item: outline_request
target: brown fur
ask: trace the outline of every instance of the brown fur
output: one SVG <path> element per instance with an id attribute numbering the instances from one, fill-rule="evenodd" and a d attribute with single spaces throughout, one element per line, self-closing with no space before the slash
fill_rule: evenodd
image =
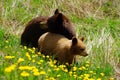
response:
<path id="1" fill-rule="evenodd" d="M 37 17 L 28 22 L 28 23 L 25 28 L 25 29 L 22 34 L 21 37 L 21 44 L 24 45 L 32 47 L 38 47 L 38 40 L 41 35 L 46 32 L 48 32 L 47 21 L 48 17 L 44 16 L 39 16 L 41 17 Z"/>
<path id="2" fill-rule="evenodd" d="M 75 28 L 71 21 L 64 15 L 61 13 L 59 13 L 58 9 L 56 9 L 53 16 L 49 17 L 47 21 L 47 25 L 48 25 L 49 32 L 60 34 L 65 36 L 66 38 L 71 39 L 72 39 L 73 36 L 76 36 L 76 33 Z"/>
<path id="3" fill-rule="evenodd" d="M 38 45 L 40 52 L 46 55 L 54 55 L 57 60 L 61 63 L 64 63 L 69 62 L 67 63 L 72 64 L 75 56 L 77 55 L 86 56 L 88 55 L 85 50 L 86 49 L 84 44 L 83 42 L 83 38 L 79 39 L 75 38 L 75 37 L 70 40 L 62 35 L 48 32 L 44 34 L 39 38 L 38 43 Z"/>

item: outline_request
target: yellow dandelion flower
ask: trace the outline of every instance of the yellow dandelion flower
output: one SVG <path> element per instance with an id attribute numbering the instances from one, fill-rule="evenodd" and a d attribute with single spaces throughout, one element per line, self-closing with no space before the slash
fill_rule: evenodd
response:
<path id="1" fill-rule="evenodd" d="M 87 79 L 91 76 L 88 74 L 84 74 L 84 78 Z"/>
<path id="2" fill-rule="evenodd" d="M 16 65 L 14 64 L 10 66 L 6 68 L 5 67 L 5 72 L 10 72 L 15 69 Z"/>
<path id="3" fill-rule="evenodd" d="M 28 52 L 26 52 L 26 57 L 29 59 L 27 60 L 31 60 L 31 58 Z"/>
<path id="4" fill-rule="evenodd" d="M 25 61 L 24 60 L 24 58 L 19 58 L 17 62 L 18 63 Z"/>
<path id="5" fill-rule="evenodd" d="M 16 57 L 14 56 L 6 56 L 3 58 L 8 59 L 12 59 Z"/>
<path id="6" fill-rule="evenodd" d="M 85 70 L 86 70 L 86 67 L 82 66 L 82 69 Z"/>
<path id="7" fill-rule="evenodd" d="M 23 77 L 26 77 L 30 75 L 28 72 L 24 71 L 21 73 L 22 78 Z"/>
<path id="8" fill-rule="evenodd" d="M 49 80 L 56 80 L 54 77 L 50 77 Z"/>
<path id="9" fill-rule="evenodd" d="M 34 73 L 33 71 L 33 75 L 38 76 L 41 74 L 37 71 L 35 71 Z"/>
<path id="10" fill-rule="evenodd" d="M 46 73 L 45 71 L 41 71 L 40 74 L 41 75 L 47 74 Z"/>
<path id="11" fill-rule="evenodd" d="M 77 78 L 77 75 L 75 74 L 72 76 L 75 78 Z"/>
<path id="12" fill-rule="evenodd" d="M 109 78 L 109 80 L 114 80 L 114 78 Z"/>
<path id="13" fill-rule="evenodd" d="M 35 61 L 33 58 L 32 62 L 34 63 Z"/>
<path id="14" fill-rule="evenodd" d="M 88 67 L 91 65 L 87 64 L 84 66 Z"/>
<path id="15" fill-rule="evenodd" d="M 60 69 L 58 67 L 53 69 L 56 71 L 59 71 Z"/>
<path id="16" fill-rule="evenodd" d="M 101 76 L 104 76 L 104 73 L 100 73 Z"/>
<path id="17" fill-rule="evenodd" d="M 63 69 L 64 72 L 68 72 L 68 69 Z"/>
<path id="18" fill-rule="evenodd" d="M 88 79 L 90 80 L 94 80 L 96 79 L 90 78 Z"/>
<path id="19" fill-rule="evenodd" d="M 41 55 L 41 52 L 36 53 L 39 55 Z"/>
<path id="20" fill-rule="evenodd" d="M 96 79 L 99 80 L 103 80 L 100 78 Z"/>
<path id="21" fill-rule="evenodd" d="M 47 55 L 46 58 L 49 58 L 49 55 Z"/>
<path id="22" fill-rule="evenodd" d="M 58 74 L 57 77 L 60 77 L 62 75 Z"/>
<path id="23" fill-rule="evenodd" d="M 48 69 L 48 72 L 51 72 L 51 69 Z"/>
<path id="24" fill-rule="evenodd" d="M 79 68 L 78 69 L 78 70 L 82 70 L 82 67 L 81 67 Z"/>
<path id="25" fill-rule="evenodd" d="M 34 72 L 38 72 L 39 70 L 36 68 L 35 67 L 32 71 Z"/>
<path id="26" fill-rule="evenodd" d="M 76 71 L 77 69 L 78 68 L 74 66 L 73 69 L 73 71 Z"/>
<path id="27" fill-rule="evenodd" d="M 72 76 L 73 72 L 71 71 L 70 70 L 69 75 Z"/>
<path id="28" fill-rule="evenodd" d="M 20 66 L 19 69 L 22 70 L 32 70 L 36 67 L 32 66 Z"/>
<path id="29" fill-rule="evenodd" d="M 27 49 L 27 46 L 24 46 L 24 49 Z"/>
<path id="30" fill-rule="evenodd" d="M 89 71 L 89 73 L 93 74 L 94 72 L 93 71 Z"/>

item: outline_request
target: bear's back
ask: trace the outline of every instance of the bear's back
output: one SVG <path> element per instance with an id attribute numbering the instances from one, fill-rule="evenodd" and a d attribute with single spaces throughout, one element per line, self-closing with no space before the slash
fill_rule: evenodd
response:
<path id="1" fill-rule="evenodd" d="M 46 53 L 47 54 L 54 53 L 54 54 L 59 52 L 60 50 L 62 54 L 63 52 L 61 51 L 64 51 L 64 48 L 69 45 L 69 41 L 71 41 L 62 35 L 49 32 L 48 32 L 44 34 L 39 38 L 38 42 L 38 46 L 41 52 L 43 52 L 45 54 Z"/>

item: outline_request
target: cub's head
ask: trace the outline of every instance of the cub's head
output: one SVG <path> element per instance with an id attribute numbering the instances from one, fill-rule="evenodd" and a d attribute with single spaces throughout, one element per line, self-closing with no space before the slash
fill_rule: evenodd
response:
<path id="1" fill-rule="evenodd" d="M 72 44 L 71 48 L 72 54 L 77 55 L 83 56 L 87 56 L 88 55 L 86 51 L 86 47 L 84 43 L 83 42 L 84 38 L 82 37 L 78 39 L 75 37 L 73 37 L 72 40 Z"/>
<path id="2" fill-rule="evenodd" d="M 53 16 L 49 17 L 47 21 L 48 28 L 50 32 L 58 33 L 63 35 L 70 39 L 72 39 L 73 36 L 76 36 L 75 28 L 70 20 L 63 14 L 58 11 L 58 9 L 56 9 Z"/>

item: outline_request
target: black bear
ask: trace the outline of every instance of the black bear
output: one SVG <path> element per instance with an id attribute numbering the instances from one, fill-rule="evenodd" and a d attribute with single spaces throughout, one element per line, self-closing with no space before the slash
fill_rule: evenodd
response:
<path id="1" fill-rule="evenodd" d="M 41 35 L 46 32 L 48 32 L 47 21 L 48 17 L 46 16 L 39 16 L 41 17 L 37 17 L 28 22 L 28 24 L 26 26 L 24 31 L 21 36 L 21 44 L 27 46 L 34 47 L 38 47 L 38 40 Z"/>
<path id="2" fill-rule="evenodd" d="M 73 36 L 76 36 L 76 33 L 75 28 L 72 23 L 66 16 L 61 13 L 59 13 L 58 9 L 56 9 L 53 16 L 49 17 L 47 21 L 47 24 L 49 32 L 60 34 L 65 36 L 66 38 L 71 39 L 72 39 Z"/>
<path id="3" fill-rule="evenodd" d="M 73 36 L 76 36 L 76 33 L 75 28 L 72 23 L 66 16 L 61 13 L 59 13 L 58 9 L 56 9 L 53 16 L 49 17 L 43 17 L 45 16 L 35 18 L 30 21 L 27 25 L 21 37 L 21 44 L 24 45 L 28 46 L 30 45 L 32 47 L 38 47 L 38 39 L 42 34 L 46 32 L 50 32 L 60 34 L 64 36 L 69 39 L 72 39 Z"/>

